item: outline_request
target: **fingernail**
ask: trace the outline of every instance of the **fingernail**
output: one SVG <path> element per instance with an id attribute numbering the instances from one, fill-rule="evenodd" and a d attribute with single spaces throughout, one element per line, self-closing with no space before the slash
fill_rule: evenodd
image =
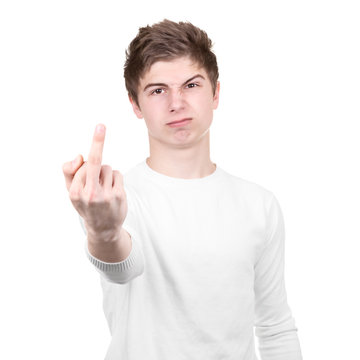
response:
<path id="1" fill-rule="evenodd" d="M 73 167 L 74 166 L 78 163 L 77 162 L 79 155 L 77 156 L 76 157 L 72 162 Z"/>
<path id="2" fill-rule="evenodd" d="M 97 125 L 96 130 L 97 133 L 103 133 L 104 131 L 104 126 L 102 124 L 98 124 L 100 125 Z"/>

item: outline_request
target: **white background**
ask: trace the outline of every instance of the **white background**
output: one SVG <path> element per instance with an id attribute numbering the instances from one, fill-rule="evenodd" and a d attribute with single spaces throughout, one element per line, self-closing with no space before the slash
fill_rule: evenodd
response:
<path id="1" fill-rule="evenodd" d="M 359 169 L 360 31 L 358 1 L 183 1 L 139 1 L 126 3 L 118 1 L 1 1 L 0 20 L 1 211 L 0 312 L 1 341 L 0 359 L 103 359 L 110 337 L 102 310 L 102 296 L 98 274 L 85 257 L 84 248 L 85 239 L 77 215 L 68 197 L 62 172 L 62 164 L 80 154 L 87 157 L 95 125 L 102 121 L 107 127 L 103 161 L 123 173 L 148 156 L 148 141 L 145 123 L 135 117 L 128 101 L 123 80 L 125 49 L 140 27 L 168 18 L 175 21 L 188 20 L 206 31 L 214 42 L 220 71 L 221 93 L 211 130 L 211 159 L 228 172 L 259 184 L 274 192 L 283 210 L 286 228 L 286 280 L 289 304 L 296 322 L 304 359 L 359 359 L 358 335 L 359 311 L 360 174 Z"/>

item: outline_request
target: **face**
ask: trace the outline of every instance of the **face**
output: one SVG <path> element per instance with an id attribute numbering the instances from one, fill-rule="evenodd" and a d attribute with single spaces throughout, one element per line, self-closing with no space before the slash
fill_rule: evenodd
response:
<path id="1" fill-rule="evenodd" d="M 213 110 L 217 108 L 219 99 L 219 82 L 214 95 L 211 84 L 205 69 L 201 68 L 189 58 L 185 57 L 169 61 L 160 61 L 153 64 L 150 69 L 140 81 L 138 92 L 139 107 L 130 99 L 136 116 L 145 120 L 148 130 L 150 146 L 157 144 L 161 146 L 180 147 L 190 146 L 200 140 L 207 135 L 213 118 Z M 185 120 L 189 120 L 175 127 L 168 124 L 171 122 Z"/>

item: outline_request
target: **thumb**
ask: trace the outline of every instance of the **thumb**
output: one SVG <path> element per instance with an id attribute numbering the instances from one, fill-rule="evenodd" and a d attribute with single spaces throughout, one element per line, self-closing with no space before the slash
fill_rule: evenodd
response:
<path id="1" fill-rule="evenodd" d="M 78 155 L 75 159 L 69 162 L 67 162 L 63 164 L 63 173 L 65 178 L 66 184 L 67 189 L 69 189 L 71 185 L 74 176 L 77 171 L 82 165 L 84 161 L 83 160 L 82 155 Z"/>
<path id="2" fill-rule="evenodd" d="M 77 155 L 74 160 L 72 160 L 71 164 L 71 168 L 72 170 L 76 170 L 78 167 L 79 161 L 81 157 L 82 159 L 82 156 L 81 155 Z M 81 163 L 82 165 L 82 162 Z"/>

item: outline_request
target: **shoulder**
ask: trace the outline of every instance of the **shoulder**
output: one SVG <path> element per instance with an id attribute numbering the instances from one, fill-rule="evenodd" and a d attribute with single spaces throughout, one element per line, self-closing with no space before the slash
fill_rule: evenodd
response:
<path id="1" fill-rule="evenodd" d="M 239 195 L 252 201 L 261 201 L 266 203 L 271 202 L 274 196 L 273 192 L 269 188 L 254 181 L 235 175 L 223 170 L 224 177 L 224 182 L 223 186 L 229 191 Z"/>

